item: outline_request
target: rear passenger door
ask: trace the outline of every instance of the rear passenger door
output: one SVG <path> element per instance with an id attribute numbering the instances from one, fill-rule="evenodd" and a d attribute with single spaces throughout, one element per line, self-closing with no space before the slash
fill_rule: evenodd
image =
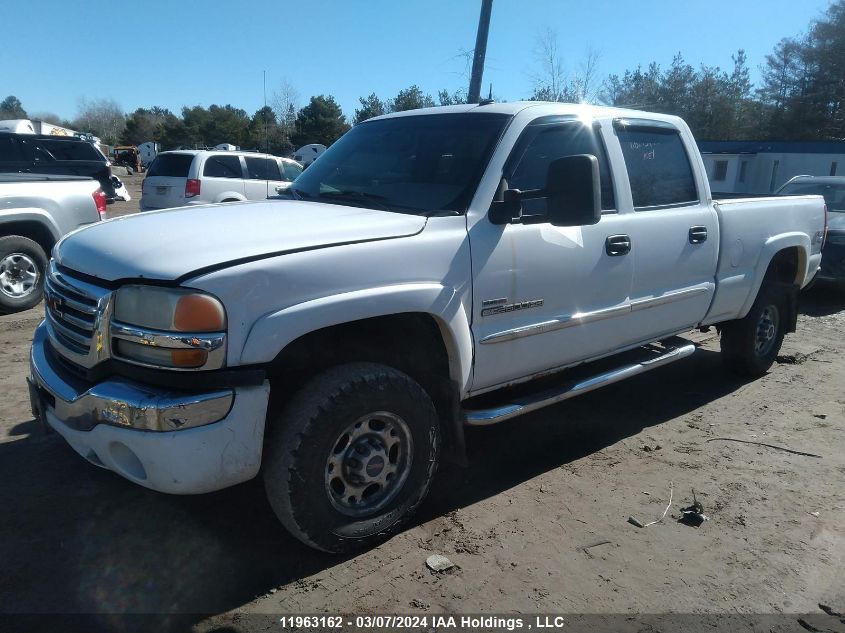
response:
<path id="1" fill-rule="evenodd" d="M 214 154 L 207 157 L 203 167 L 201 191 L 203 200 L 214 202 L 237 200 L 245 199 L 245 184 L 243 168 L 240 156 L 228 154 Z"/>
<path id="2" fill-rule="evenodd" d="M 282 175 L 276 159 L 271 158 L 246 156 L 245 161 L 248 179 L 245 184 L 246 198 L 252 200 L 263 200 L 276 194 L 276 188 L 283 185 Z"/>
<path id="3" fill-rule="evenodd" d="M 703 319 L 710 305 L 715 288 L 714 278 L 719 246 L 718 220 L 713 207 L 705 198 L 701 169 L 694 169 L 693 160 L 700 164 L 698 157 L 689 155 L 694 147 L 691 135 L 667 122 L 636 119 L 615 119 L 614 130 L 620 144 L 630 185 L 634 216 L 629 225 L 634 271 L 631 293 L 631 313 L 626 326 L 632 342 L 643 340 L 693 327 Z"/>

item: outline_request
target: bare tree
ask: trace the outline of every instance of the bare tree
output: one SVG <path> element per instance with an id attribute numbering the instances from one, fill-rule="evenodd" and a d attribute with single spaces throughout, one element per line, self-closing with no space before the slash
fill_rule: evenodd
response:
<path id="1" fill-rule="evenodd" d="M 601 86 L 597 79 L 600 57 L 600 52 L 590 46 L 586 49 L 583 60 L 579 66 L 578 71 L 571 75 L 567 73 L 563 59 L 559 51 L 557 33 L 550 27 L 538 34 L 534 52 L 538 67 L 538 71 L 530 75 L 533 89 L 532 99 L 536 100 L 577 102 L 597 102 Z"/>
<path id="2" fill-rule="evenodd" d="M 285 78 L 281 82 L 278 88 L 274 93 L 272 102 L 272 106 L 276 116 L 279 125 L 282 129 L 285 136 L 288 140 L 293 133 L 295 125 L 296 115 L 299 108 L 299 100 L 300 96 L 297 90 L 289 80 Z"/>
<path id="3" fill-rule="evenodd" d="M 579 102 L 595 103 L 598 102 L 601 84 L 598 78 L 599 65 L 601 58 L 601 52 L 589 45 L 584 53 L 584 57 L 579 67 L 579 72 L 575 79 L 578 83 L 580 87 Z"/>
<path id="4" fill-rule="evenodd" d="M 530 76 L 533 88 L 532 99 L 552 101 L 564 101 L 569 100 L 566 91 L 566 79 L 563 61 L 559 53 L 557 33 L 552 28 L 547 28 L 537 35 L 534 52 L 539 69 Z"/>
<path id="5" fill-rule="evenodd" d="M 84 98 L 79 99 L 78 114 L 73 124 L 79 131 L 91 133 L 99 137 L 108 144 L 117 143 L 126 125 L 126 118 L 119 104 L 113 99 L 102 99 L 88 100 Z"/>

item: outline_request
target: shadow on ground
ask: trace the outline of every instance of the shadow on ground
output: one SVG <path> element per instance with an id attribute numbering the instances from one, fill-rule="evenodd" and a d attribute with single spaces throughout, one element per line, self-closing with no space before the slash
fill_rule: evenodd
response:
<path id="1" fill-rule="evenodd" d="M 845 311 L 845 290 L 843 287 L 828 283 L 818 282 L 811 288 L 802 292 L 799 299 L 799 312 L 806 315 L 816 317 L 829 315 L 840 312 Z"/>
<path id="2" fill-rule="evenodd" d="M 338 563 L 340 559 L 305 548 L 284 532 L 267 505 L 259 480 L 216 493 L 190 497 L 170 496 L 147 491 L 86 463 L 56 437 L 36 434 L 0 445 L 0 559 L 4 564 L 0 583 L 0 613 L 68 613 L 72 614 L 165 613 L 153 628 L 145 618 L 139 628 L 146 630 L 185 630 L 202 618 L 198 614 L 214 614 L 237 608 L 273 588 L 316 573 Z M 703 350 L 676 364 L 501 425 L 468 432 L 469 467 L 444 467 L 416 522 L 423 522 L 499 493 L 542 473 L 590 454 L 648 427 L 676 418 L 737 389 L 743 383 L 724 372 L 717 353 Z M 80 629 L 122 630 L 131 627 L 133 619 L 115 620 L 109 615 L 88 615 Z M 72 619 L 62 618 L 61 630 L 73 631 Z M 33 422 L 19 424 L 19 431 L 33 432 Z"/>

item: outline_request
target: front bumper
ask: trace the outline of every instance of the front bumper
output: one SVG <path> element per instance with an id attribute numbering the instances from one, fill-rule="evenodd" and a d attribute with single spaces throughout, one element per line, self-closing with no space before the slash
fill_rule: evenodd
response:
<path id="1" fill-rule="evenodd" d="M 95 465 L 111 470 L 134 482 L 157 491 L 179 494 L 196 494 L 221 489 L 250 479 L 256 475 L 260 467 L 269 384 L 197 393 L 175 392 L 119 378 L 111 378 L 93 385 L 83 382 L 52 358 L 46 327 L 43 321 L 35 331 L 30 358 L 30 391 L 33 413 L 65 439 L 75 451 Z M 166 431 L 144 431 L 129 426 L 175 429 Z"/>

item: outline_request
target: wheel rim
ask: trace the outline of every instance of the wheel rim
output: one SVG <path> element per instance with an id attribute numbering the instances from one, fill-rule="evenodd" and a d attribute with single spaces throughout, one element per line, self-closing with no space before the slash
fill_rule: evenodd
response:
<path id="1" fill-rule="evenodd" d="M 776 341 L 779 322 L 779 316 L 778 311 L 775 306 L 770 305 L 765 307 L 762 311 L 757 324 L 755 339 L 755 351 L 758 356 L 765 356 L 770 353 Z"/>
<path id="2" fill-rule="evenodd" d="M 21 253 L 12 253 L 0 260 L 0 292 L 9 297 L 17 299 L 24 297 L 30 294 L 36 289 L 40 275 L 35 261 L 28 255 Z"/>
<path id="3" fill-rule="evenodd" d="M 376 412 L 361 417 L 344 430 L 337 438 L 327 460 L 325 470 L 325 488 L 332 505 L 343 514 L 359 517 L 377 512 L 393 500 L 403 486 L 410 470 L 413 451 L 413 441 L 408 425 L 399 417 L 389 412 Z"/>

